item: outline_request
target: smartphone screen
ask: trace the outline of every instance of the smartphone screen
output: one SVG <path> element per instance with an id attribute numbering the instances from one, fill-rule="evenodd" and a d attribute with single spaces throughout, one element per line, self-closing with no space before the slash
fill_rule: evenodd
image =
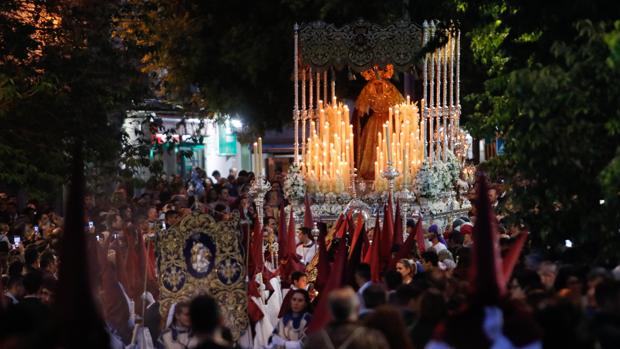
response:
<path id="1" fill-rule="evenodd" d="M 35 233 L 39 233 L 39 226 L 37 225 L 34 226 L 34 231 Z"/>
<path id="2" fill-rule="evenodd" d="M 94 227 L 94 223 L 93 221 L 89 221 L 88 223 L 89 229 L 93 229 Z"/>
<path id="3" fill-rule="evenodd" d="M 96 235 L 96 239 L 98 242 L 101 241 L 101 237 L 98 235 Z"/>
<path id="4" fill-rule="evenodd" d="M 162 222 L 162 229 L 164 229 L 165 231 L 166 227 L 166 223 L 164 222 Z"/>
<path id="5" fill-rule="evenodd" d="M 15 245 L 19 245 L 21 242 L 21 238 L 17 236 L 15 237 L 14 238 L 14 243 Z"/>

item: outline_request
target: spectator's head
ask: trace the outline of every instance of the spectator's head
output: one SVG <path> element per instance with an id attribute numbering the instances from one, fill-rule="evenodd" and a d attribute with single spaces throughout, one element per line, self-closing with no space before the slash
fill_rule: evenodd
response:
<path id="1" fill-rule="evenodd" d="M 25 291 L 25 296 L 39 296 L 40 294 L 43 278 L 42 273 L 38 271 L 31 271 L 25 275 L 23 279 L 23 283 Z"/>
<path id="2" fill-rule="evenodd" d="M 50 306 L 54 304 L 57 285 L 56 279 L 49 277 L 44 277 L 43 280 L 41 290 L 41 302 Z"/>
<path id="3" fill-rule="evenodd" d="M 488 189 L 488 198 L 490 203 L 493 204 L 497 201 L 498 197 L 498 189 L 492 186 Z"/>
<path id="4" fill-rule="evenodd" d="M 123 228 L 124 223 L 123 218 L 120 214 L 116 213 L 115 213 L 111 215 L 110 214 L 108 221 L 108 226 L 113 230 L 122 230 Z"/>
<path id="5" fill-rule="evenodd" d="M 273 231 L 276 232 L 277 230 L 277 222 L 274 216 L 269 216 L 265 218 L 264 223 L 265 225 Z"/>
<path id="6" fill-rule="evenodd" d="M 9 277 L 6 287 L 7 291 L 17 298 L 21 298 L 24 294 L 25 293 L 25 289 L 23 283 L 23 277 L 20 275 L 15 275 L 17 276 L 13 276 Z"/>
<path id="7" fill-rule="evenodd" d="M 429 251 L 431 250 L 427 251 L 426 251 L 421 254 L 421 261 L 425 271 L 429 271 L 433 268 L 438 266 L 438 257 L 435 251 Z"/>
<path id="8" fill-rule="evenodd" d="M 415 232 L 415 228 L 416 224 L 414 220 L 412 219 L 408 219 L 406 223 L 406 230 L 409 235 L 414 234 Z"/>
<path id="9" fill-rule="evenodd" d="M 443 319 L 444 319 L 447 314 L 447 308 L 445 300 L 443 294 L 437 289 L 432 288 L 427 290 L 422 294 L 420 302 L 420 321 L 429 321 L 429 323 L 437 323 Z"/>
<path id="10" fill-rule="evenodd" d="M 291 301 L 291 312 L 296 313 L 301 313 L 310 312 L 311 301 L 309 294 L 306 290 L 302 289 L 292 290 Z"/>
<path id="11" fill-rule="evenodd" d="M 42 271 L 54 274 L 57 272 L 57 260 L 55 254 L 51 251 L 47 251 L 43 252 L 40 257 L 40 267 Z"/>
<path id="12" fill-rule="evenodd" d="M 306 289 L 307 285 L 307 276 L 304 272 L 296 271 L 291 274 L 291 280 L 294 286 L 298 289 Z"/>
<path id="13" fill-rule="evenodd" d="M 230 197 L 228 188 L 224 188 L 226 187 L 222 188 L 221 187 L 219 194 L 219 200 L 221 201 L 228 202 L 228 201 Z"/>
<path id="14" fill-rule="evenodd" d="M 331 292 L 328 296 L 328 303 L 331 314 L 335 322 L 352 321 L 356 321 L 360 306 L 359 299 L 351 287 L 344 287 L 346 288 L 337 289 Z"/>
<path id="15" fill-rule="evenodd" d="M 538 270 L 538 274 L 545 289 L 549 290 L 553 289 L 558 270 L 557 266 L 555 263 L 548 261 L 544 261 L 539 265 Z"/>
<path id="16" fill-rule="evenodd" d="M 408 285 L 402 285 L 397 288 L 396 293 L 396 300 L 397 304 L 403 307 L 407 307 L 414 312 L 418 312 L 419 310 L 420 297 L 423 293 L 423 288 L 410 284 Z"/>
<path id="17" fill-rule="evenodd" d="M 401 273 L 395 270 L 388 270 L 388 271 L 384 273 L 383 277 L 385 282 L 384 282 L 386 286 L 389 291 L 396 290 L 397 287 L 402 284 L 403 280 Z"/>
<path id="18" fill-rule="evenodd" d="M 388 348 L 411 348 L 412 346 L 402 315 L 397 308 L 386 305 L 378 307 L 370 314 L 365 318 L 363 322 L 366 327 L 378 330 L 379 332 L 383 334 L 389 344 Z"/>
<path id="19" fill-rule="evenodd" d="M 362 263 L 357 266 L 355 273 L 355 280 L 358 286 L 359 287 L 363 286 L 366 282 L 370 281 L 371 277 L 371 270 L 370 265 L 365 263 Z"/>
<path id="20" fill-rule="evenodd" d="M 301 227 L 297 232 L 299 241 L 305 245 L 313 241 L 313 238 L 311 233 L 311 229 L 306 227 Z"/>
<path id="21" fill-rule="evenodd" d="M 223 204 L 216 204 L 214 208 L 214 214 L 216 221 L 226 221 L 230 219 L 230 215 L 227 211 L 227 206 Z"/>
<path id="22" fill-rule="evenodd" d="M 193 325 L 190 316 L 190 306 L 189 302 L 180 302 L 175 305 L 174 314 L 174 324 L 185 328 L 189 328 Z"/>
<path id="23" fill-rule="evenodd" d="M 207 203 L 211 203 L 217 201 L 218 199 L 218 192 L 216 189 L 212 189 L 208 191 L 207 196 Z"/>
<path id="24" fill-rule="evenodd" d="M 25 264 L 29 267 L 34 269 L 38 269 L 40 265 L 39 253 L 35 247 L 33 246 L 34 247 L 29 247 L 25 249 L 24 256 Z"/>
<path id="25" fill-rule="evenodd" d="M 177 211 L 173 210 L 168 210 L 165 214 L 165 222 L 167 226 L 172 226 L 176 224 L 180 221 L 180 215 Z"/>
<path id="26" fill-rule="evenodd" d="M 21 276 L 24 265 L 20 260 L 16 260 L 10 263 L 8 271 L 9 277 L 20 276 Z"/>
<path id="27" fill-rule="evenodd" d="M 212 176 L 215 180 L 216 182 L 220 182 L 219 181 L 221 177 L 220 171 L 216 170 L 212 172 Z"/>
<path id="28" fill-rule="evenodd" d="M 190 315 L 193 332 L 199 335 L 211 335 L 220 325 L 222 321 L 222 315 L 219 306 L 213 297 L 208 295 L 202 295 L 197 297 L 191 302 L 190 309 Z"/>
<path id="29" fill-rule="evenodd" d="M 620 313 L 620 281 L 614 280 L 606 280 L 596 286 L 595 295 L 596 302 L 599 310 L 611 314 L 616 314 L 616 315 Z"/>
<path id="30" fill-rule="evenodd" d="M 373 309 L 379 306 L 387 303 L 387 294 L 385 290 L 382 285 L 376 284 L 372 284 L 364 290 L 362 294 L 362 299 L 363 297 L 365 307 L 369 309 Z"/>
<path id="31" fill-rule="evenodd" d="M 148 221 L 152 222 L 156 221 L 159 217 L 158 216 L 158 211 L 156 207 L 154 206 L 150 206 L 147 212 L 147 217 Z"/>
<path id="32" fill-rule="evenodd" d="M 415 276 L 416 272 L 416 265 L 412 260 L 406 259 L 400 259 L 396 264 L 396 270 L 401 274 L 402 278 L 402 280 L 408 283 Z"/>

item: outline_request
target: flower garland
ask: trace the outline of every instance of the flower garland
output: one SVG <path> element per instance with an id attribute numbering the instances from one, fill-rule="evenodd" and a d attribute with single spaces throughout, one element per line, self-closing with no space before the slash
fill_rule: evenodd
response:
<path id="1" fill-rule="evenodd" d="M 305 196 L 305 182 L 304 177 L 300 170 L 299 166 L 297 164 L 293 164 L 289 169 L 288 173 L 284 182 L 283 185 L 284 194 L 289 201 L 302 200 Z"/>

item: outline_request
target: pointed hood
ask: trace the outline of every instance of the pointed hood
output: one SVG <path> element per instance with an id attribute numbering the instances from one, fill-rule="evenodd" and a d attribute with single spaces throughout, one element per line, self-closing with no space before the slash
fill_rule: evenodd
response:
<path id="1" fill-rule="evenodd" d="M 93 298 L 91 282 L 89 278 L 88 259 L 86 248 L 86 235 L 84 231 L 84 193 L 85 189 L 84 166 L 80 142 L 78 140 L 73 155 L 73 169 L 65 219 L 64 232 L 61 238 L 59 280 L 59 287 L 57 295 L 57 300 L 54 307 L 58 337 L 60 342 L 55 346 L 69 349 L 78 348 L 109 348 L 109 338 L 104 329 L 104 323 L 98 314 Z M 59 324 L 72 324 L 72 326 L 63 326 Z"/>
<path id="2" fill-rule="evenodd" d="M 471 290 L 474 300 L 484 305 L 490 305 L 497 304 L 506 291 L 505 280 L 503 274 L 501 258 L 499 250 L 499 239 L 497 231 L 497 221 L 494 212 L 487 195 L 488 187 L 486 176 L 483 174 L 479 174 L 477 180 L 477 195 L 476 202 L 477 214 L 476 223 L 473 230 L 473 238 L 472 261 L 470 272 L 471 278 Z"/>
<path id="3" fill-rule="evenodd" d="M 263 245 L 262 227 L 258 218 L 255 218 L 254 223 L 253 230 L 251 236 L 251 241 L 249 253 L 249 264 L 248 275 L 251 276 L 250 279 L 258 272 L 262 270 L 264 264 Z"/>
<path id="4" fill-rule="evenodd" d="M 400 201 L 397 202 L 395 213 L 394 231 L 393 242 L 393 246 L 392 251 L 399 251 L 404 242 L 403 239 L 403 219 L 400 208 Z"/>
<path id="5" fill-rule="evenodd" d="M 383 265 L 382 257 L 381 253 L 385 241 L 382 241 L 382 233 L 381 231 L 379 218 L 377 215 L 377 220 L 375 226 L 373 234 L 373 239 L 372 243 L 370 247 L 368 264 L 369 262 L 371 269 L 371 281 L 376 282 L 380 282 L 380 275 L 382 271 Z"/>
<path id="6" fill-rule="evenodd" d="M 319 254 L 317 266 L 317 276 L 315 282 L 315 287 L 318 291 L 322 291 L 327 282 L 330 270 L 330 264 L 326 241 L 327 233 L 327 226 L 324 222 L 320 222 L 316 225 L 319 229 L 318 246 L 318 254 Z"/>
<path id="7" fill-rule="evenodd" d="M 502 269 L 506 284 L 509 281 L 513 270 L 518 260 L 522 250 L 527 240 L 528 232 L 521 232 L 516 238 L 513 244 L 511 245 L 503 259 Z"/>
<path id="8" fill-rule="evenodd" d="M 330 320 L 330 316 L 328 308 L 328 296 L 331 291 L 343 286 L 343 278 L 347 257 L 346 245 L 345 240 L 339 240 L 335 259 L 331 269 L 328 281 L 324 288 L 319 295 L 320 299 L 318 301 L 317 307 L 314 313 L 311 321 L 308 327 L 308 333 L 312 333 L 325 327 Z"/>
<path id="9" fill-rule="evenodd" d="M 394 232 L 394 221 L 393 209 L 392 205 L 391 194 L 390 193 L 388 200 L 388 204 L 384 208 L 384 217 L 382 233 L 380 236 L 381 240 L 381 250 L 380 254 L 381 262 L 381 267 L 382 269 L 388 266 L 391 261 L 392 257 L 392 251 Z"/>
<path id="10" fill-rule="evenodd" d="M 281 259 L 285 259 L 287 257 L 288 237 L 287 231 L 286 216 L 283 203 L 281 203 L 279 209 L 279 213 L 278 236 L 278 244 L 280 249 L 279 256 Z"/>
<path id="11" fill-rule="evenodd" d="M 296 256 L 296 239 L 295 241 L 296 223 L 294 217 L 294 211 L 291 205 L 288 223 L 287 236 L 287 246 L 280 245 L 280 249 L 281 251 L 284 247 L 288 257 L 289 256 Z"/>
<path id="12" fill-rule="evenodd" d="M 418 230 L 422 230 L 422 219 L 421 216 L 416 225 L 415 231 L 409 235 L 395 256 L 392 263 L 392 267 L 395 267 L 396 262 L 401 259 L 408 258 L 412 257 L 414 248 L 417 240 Z"/>
<path id="13" fill-rule="evenodd" d="M 362 256 L 362 249 L 365 238 L 365 224 L 363 216 L 360 214 L 357 218 L 354 227 L 354 231 L 352 235 L 349 249 L 347 265 L 346 269 L 345 282 L 348 285 L 355 288 L 355 272 L 361 262 Z"/>
<path id="14" fill-rule="evenodd" d="M 426 246 L 425 243 L 424 230 L 422 222 L 423 222 L 421 215 L 420 218 L 417 223 L 415 229 L 415 231 L 413 235 L 415 235 L 416 243 L 417 241 L 418 254 L 420 254 L 425 251 Z"/>

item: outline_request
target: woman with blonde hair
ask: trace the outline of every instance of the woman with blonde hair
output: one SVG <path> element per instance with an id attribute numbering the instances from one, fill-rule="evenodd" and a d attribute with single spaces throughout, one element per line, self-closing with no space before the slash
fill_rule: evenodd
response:
<path id="1" fill-rule="evenodd" d="M 400 259 L 396 264 L 396 269 L 402 276 L 403 284 L 409 284 L 412 282 L 415 275 L 417 271 L 417 267 L 414 261 L 409 259 Z"/>

